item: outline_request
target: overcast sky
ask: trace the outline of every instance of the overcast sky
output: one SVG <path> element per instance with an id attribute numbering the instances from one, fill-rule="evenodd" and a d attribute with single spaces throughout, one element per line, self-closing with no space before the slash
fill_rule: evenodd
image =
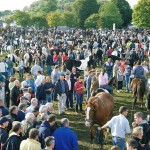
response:
<path id="1" fill-rule="evenodd" d="M 7 10 L 16 10 L 17 9 L 21 10 L 26 6 L 28 6 L 33 2 L 38 0 L 0 0 L 0 11 Z M 139 1 L 137 0 L 127 0 L 131 6 L 132 7 Z"/>

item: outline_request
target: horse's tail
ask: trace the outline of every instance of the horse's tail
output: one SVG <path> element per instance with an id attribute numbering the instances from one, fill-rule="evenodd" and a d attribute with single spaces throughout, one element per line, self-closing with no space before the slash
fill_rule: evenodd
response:
<path id="1" fill-rule="evenodd" d="M 143 99 L 145 91 L 145 85 L 144 81 L 140 80 L 137 84 L 137 99 L 139 100 Z"/>
<path id="2" fill-rule="evenodd" d="M 133 92 L 133 97 L 136 98 L 137 96 L 137 92 L 138 94 L 137 90 L 138 84 L 135 84 L 131 83 L 131 87 Z"/>

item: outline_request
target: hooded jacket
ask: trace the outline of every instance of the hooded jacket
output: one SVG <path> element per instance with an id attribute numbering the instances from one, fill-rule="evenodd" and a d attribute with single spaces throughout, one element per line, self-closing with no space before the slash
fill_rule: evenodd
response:
<path id="1" fill-rule="evenodd" d="M 41 143 L 41 147 L 44 148 L 45 144 L 44 139 L 49 136 L 51 136 L 52 133 L 51 132 L 50 126 L 49 122 L 44 120 L 44 122 L 43 120 L 41 126 L 40 124 L 39 133 L 39 142 Z"/>

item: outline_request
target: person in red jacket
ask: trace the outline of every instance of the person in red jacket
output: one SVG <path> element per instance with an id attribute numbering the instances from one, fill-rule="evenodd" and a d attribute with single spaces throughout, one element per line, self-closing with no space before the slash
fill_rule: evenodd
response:
<path id="1" fill-rule="evenodd" d="M 79 80 L 76 82 L 74 86 L 76 94 L 76 108 L 75 109 L 77 114 L 78 112 L 78 104 L 80 107 L 80 111 L 82 114 L 82 104 L 84 96 L 84 78 L 80 76 L 79 75 Z"/>
<path id="2" fill-rule="evenodd" d="M 68 57 L 64 51 L 62 55 L 62 59 L 63 65 L 65 61 L 68 60 Z"/>
<path id="3" fill-rule="evenodd" d="M 54 50 L 53 55 L 53 59 L 54 65 L 58 65 L 58 56 L 56 52 Z"/>

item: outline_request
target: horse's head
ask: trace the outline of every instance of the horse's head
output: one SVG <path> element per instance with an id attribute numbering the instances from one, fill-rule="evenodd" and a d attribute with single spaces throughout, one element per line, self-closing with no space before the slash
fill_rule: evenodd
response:
<path id="1" fill-rule="evenodd" d="M 95 97 L 91 97 L 89 100 L 89 102 L 87 102 L 85 111 L 86 111 L 85 125 L 88 127 L 90 127 L 94 122 L 93 117 L 94 119 L 95 111 L 96 111 L 95 108 L 95 104 L 93 102 L 95 99 Z"/>

